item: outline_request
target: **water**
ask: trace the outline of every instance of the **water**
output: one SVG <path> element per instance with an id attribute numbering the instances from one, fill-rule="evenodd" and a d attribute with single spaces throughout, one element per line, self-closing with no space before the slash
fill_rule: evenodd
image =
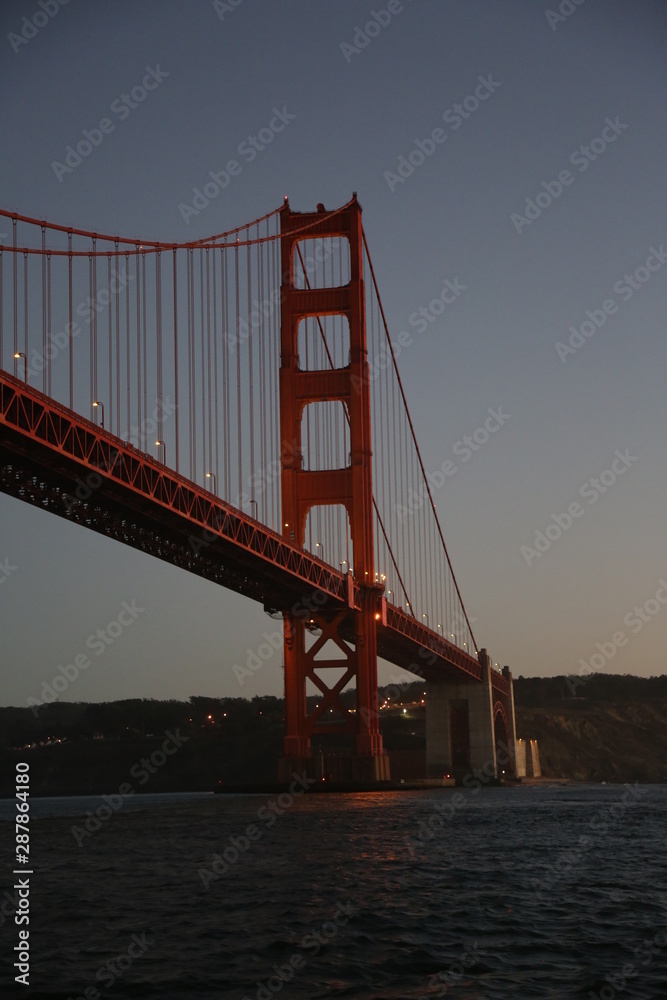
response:
<path id="1" fill-rule="evenodd" d="M 32 800 L 29 996 L 60 998 L 252 998 L 456 998 L 462 1000 L 616 997 L 650 1000 L 667 997 L 667 788 L 650 785 L 634 790 L 613 786 L 531 787 L 295 797 L 271 808 L 272 796 L 134 796 L 104 821 L 90 821 L 100 805 L 102 818 L 111 810 L 98 798 Z M 19 934 L 4 892 L 11 885 L 13 825 L 0 821 L 0 849 L 3 874 L 0 979 L 2 995 L 14 994 L 11 951 Z M 0 802 L 0 820 L 12 816 L 14 802 Z"/>

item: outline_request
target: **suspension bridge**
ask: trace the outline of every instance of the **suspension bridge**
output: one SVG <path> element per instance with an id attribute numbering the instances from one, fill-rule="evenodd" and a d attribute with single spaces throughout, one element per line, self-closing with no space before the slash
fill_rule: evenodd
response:
<path id="1" fill-rule="evenodd" d="M 487 652 L 476 643 L 450 560 L 406 400 L 356 196 L 334 211 L 294 212 L 288 204 L 244 226 L 191 243 L 172 244 L 89 232 L 1 210 L 11 236 L 0 248 L 0 488 L 3 492 L 190 571 L 262 604 L 266 612 L 284 621 L 285 730 L 280 773 L 315 768 L 313 748 L 322 737 L 334 735 L 347 741 L 337 776 L 358 781 L 388 781 L 389 767 L 379 728 L 377 656 L 423 679 L 427 687 L 427 765 L 430 775 L 457 774 L 489 763 L 494 774 L 514 771 L 515 726 L 511 671 L 494 669 Z M 354 685 L 354 708 L 340 694 Z"/>

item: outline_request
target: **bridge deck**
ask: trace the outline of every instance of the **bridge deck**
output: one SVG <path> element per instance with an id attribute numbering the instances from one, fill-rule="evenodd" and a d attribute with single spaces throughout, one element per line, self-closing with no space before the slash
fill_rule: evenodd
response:
<path id="1" fill-rule="evenodd" d="M 155 556 L 262 603 L 268 610 L 300 612 L 316 594 L 325 594 L 332 614 L 359 601 L 359 587 L 348 590 L 348 577 L 308 553 L 296 548 L 271 529 L 8 373 L 0 369 L 0 491 Z M 427 680 L 449 676 L 481 680 L 479 661 L 395 606 L 387 605 L 386 625 L 378 622 L 378 652 L 381 657 Z M 503 694 L 508 682 L 494 672 L 493 687 Z M 347 628 L 341 630 L 352 636 L 352 614 Z"/>

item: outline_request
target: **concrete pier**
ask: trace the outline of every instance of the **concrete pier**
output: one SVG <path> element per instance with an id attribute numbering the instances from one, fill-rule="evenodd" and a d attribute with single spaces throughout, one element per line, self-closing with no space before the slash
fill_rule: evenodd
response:
<path id="1" fill-rule="evenodd" d="M 505 666 L 502 676 L 509 686 L 509 695 L 502 695 L 494 690 L 491 661 L 486 649 L 481 649 L 478 656 L 482 672 L 482 682 L 471 679 L 427 681 L 426 710 L 426 764 L 428 777 L 451 775 L 459 779 L 474 771 L 482 770 L 489 780 L 515 774 L 515 722 L 511 672 Z"/>

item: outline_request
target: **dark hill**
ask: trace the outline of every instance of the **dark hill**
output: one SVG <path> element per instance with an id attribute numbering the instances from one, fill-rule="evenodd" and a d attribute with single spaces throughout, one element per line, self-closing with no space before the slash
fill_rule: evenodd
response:
<path id="1" fill-rule="evenodd" d="M 227 785 L 274 781 L 283 728 L 283 701 L 277 698 L 229 699 L 194 697 L 187 702 L 133 699 L 110 703 L 53 703 L 35 713 L 29 708 L 0 707 L 0 796 L 14 795 L 13 777 L 15 761 L 26 760 L 31 764 L 31 793 L 36 795 L 117 792 L 120 785 L 128 782 L 136 792 L 214 789 L 221 777 Z M 518 678 L 514 684 L 518 737 L 538 739 L 543 776 L 584 781 L 667 782 L 667 676 L 646 679 L 629 676 L 595 674 L 588 677 Z M 423 776 L 425 767 L 424 682 L 420 680 L 407 686 L 382 688 L 380 702 L 389 701 L 380 718 L 384 741 L 392 756 L 392 773 L 395 778 Z M 176 752 L 165 754 L 162 748 L 170 733 L 180 741 Z M 330 738 L 330 749 L 336 748 L 335 738 Z"/>

